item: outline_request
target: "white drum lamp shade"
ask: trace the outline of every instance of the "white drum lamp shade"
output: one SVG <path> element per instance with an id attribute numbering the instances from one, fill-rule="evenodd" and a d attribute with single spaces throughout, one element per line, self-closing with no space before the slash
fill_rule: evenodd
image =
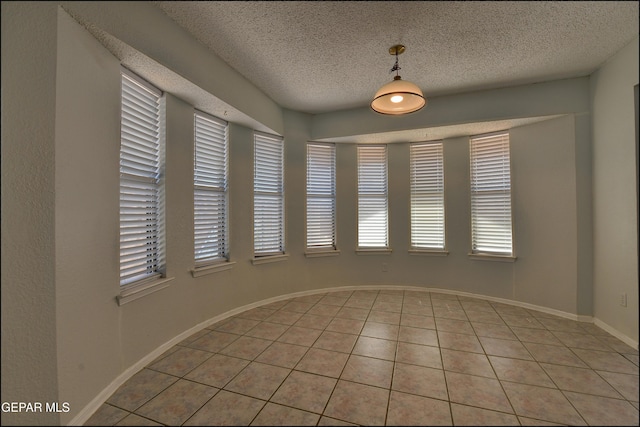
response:
<path id="1" fill-rule="evenodd" d="M 376 93 L 370 105 L 373 110 L 381 114 L 394 115 L 401 115 L 411 113 L 419 110 L 426 105 L 426 100 L 420 88 L 415 84 L 408 81 L 402 80 L 397 71 L 401 69 L 398 64 L 398 55 L 405 51 L 404 45 L 395 45 L 389 49 L 389 53 L 396 56 L 396 61 L 394 66 L 391 71 L 396 71 L 396 75 L 392 81 L 382 86 Z"/>
<path id="2" fill-rule="evenodd" d="M 426 101 L 421 90 L 418 86 L 411 82 L 402 80 L 398 75 L 394 80 L 384 85 L 377 91 L 371 104 L 371 108 L 375 111 L 382 114 L 399 115 L 418 111 L 426 105 Z"/>

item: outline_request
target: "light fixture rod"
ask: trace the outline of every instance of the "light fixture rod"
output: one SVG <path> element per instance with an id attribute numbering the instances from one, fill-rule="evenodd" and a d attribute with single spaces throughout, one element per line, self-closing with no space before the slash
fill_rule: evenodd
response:
<path id="1" fill-rule="evenodd" d="M 395 71 L 396 75 L 395 79 L 399 79 L 399 71 L 401 68 L 399 65 L 398 55 L 402 54 L 405 50 L 405 46 L 403 45 L 393 45 L 389 50 L 390 55 L 395 55 L 396 59 L 395 58 L 395 63 L 390 72 L 391 73 Z"/>

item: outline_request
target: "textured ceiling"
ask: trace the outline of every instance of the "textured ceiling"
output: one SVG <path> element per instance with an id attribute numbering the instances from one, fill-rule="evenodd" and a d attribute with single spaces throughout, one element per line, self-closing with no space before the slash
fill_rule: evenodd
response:
<path id="1" fill-rule="evenodd" d="M 400 76 L 419 85 L 427 97 L 588 75 L 639 34 L 638 2 L 538 1 L 529 2 L 421 1 L 161 1 L 153 2 L 172 19 L 283 107 L 307 113 L 319 113 L 366 106 L 378 88 L 393 78 L 390 71 L 395 59 L 387 50 L 395 44 L 405 44 L 406 52 L 400 56 Z"/>

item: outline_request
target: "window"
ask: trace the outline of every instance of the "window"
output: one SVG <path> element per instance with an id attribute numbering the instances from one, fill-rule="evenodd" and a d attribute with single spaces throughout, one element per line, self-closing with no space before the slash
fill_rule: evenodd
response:
<path id="1" fill-rule="evenodd" d="M 471 197 L 472 254 L 487 254 L 509 256 L 513 256 L 512 240 L 511 195 L 510 163 L 509 134 L 504 133 L 472 137 L 470 141 Z"/>
<path id="2" fill-rule="evenodd" d="M 228 160 L 227 151 L 228 147 L 227 126 L 226 122 L 196 111 L 194 120 L 195 124 L 194 161 L 194 251 L 196 268 L 204 266 L 217 262 L 228 260 L 227 215 L 228 179 Z"/>
<path id="3" fill-rule="evenodd" d="M 284 162 L 283 139 L 277 136 L 255 133 L 254 138 L 254 256 L 258 257 L 284 254 L 284 193 L 283 170 Z"/>
<path id="4" fill-rule="evenodd" d="M 335 144 L 325 144 L 307 143 L 307 204 L 306 208 L 307 240 L 306 246 L 308 250 L 336 250 L 336 182 L 335 177 L 336 171 Z"/>
<path id="5" fill-rule="evenodd" d="M 121 138 L 120 159 L 120 285 L 124 286 L 132 283 L 161 277 L 164 272 L 164 237 L 162 197 L 163 149 L 160 133 L 160 112 L 161 92 L 142 79 L 125 70 L 122 74 Z"/>
<path id="6" fill-rule="evenodd" d="M 413 143 L 410 146 L 411 212 L 411 249 L 445 250 L 444 182 L 443 161 L 443 142 L 439 142 Z"/>
<path id="7" fill-rule="evenodd" d="M 358 247 L 362 249 L 373 248 L 388 248 L 388 213 L 387 176 L 387 148 L 385 144 L 376 146 L 358 146 L 357 150 L 358 158 Z"/>

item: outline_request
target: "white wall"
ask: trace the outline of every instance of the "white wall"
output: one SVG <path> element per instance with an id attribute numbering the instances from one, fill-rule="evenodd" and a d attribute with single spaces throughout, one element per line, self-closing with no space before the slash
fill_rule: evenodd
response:
<path id="1" fill-rule="evenodd" d="M 595 317 L 605 324 L 638 341 L 638 247 L 637 210 L 636 139 L 635 122 L 638 112 L 634 110 L 634 85 L 638 84 L 639 69 L 638 62 L 639 43 L 637 37 L 591 76 L 591 99 L 593 115 L 593 177 L 594 271 Z M 619 300 L 621 293 L 627 293 L 628 307 L 620 307 Z"/>
<path id="2" fill-rule="evenodd" d="M 583 153 L 588 145 L 588 79 L 574 79 L 547 84 L 562 95 L 566 116 L 512 130 L 515 229 L 518 260 L 514 264 L 469 260 L 468 138 L 464 137 L 444 140 L 448 257 L 429 257 L 408 255 L 409 232 L 408 143 L 389 146 L 390 239 L 393 252 L 389 255 L 356 255 L 356 147 L 352 144 L 337 145 L 338 246 L 341 252 L 338 257 L 308 258 L 304 256 L 304 213 L 305 143 L 312 138 L 315 118 L 263 101 L 256 113 L 266 122 L 281 123 L 286 144 L 285 161 L 287 261 L 261 265 L 252 265 L 252 129 L 234 123 L 230 124 L 230 240 L 233 269 L 193 278 L 192 171 L 193 105 L 171 94 L 166 95 L 167 274 L 173 278 L 168 288 L 118 307 L 118 239 L 119 61 L 90 34 L 54 4 L 2 3 L 2 53 L 20 60 L 2 61 L 3 124 L 2 132 L 2 401 L 67 401 L 72 412 L 60 414 L 60 423 L 68 423 L 136 363 L 180 334 L 215 317 L 248 304 L 290 293 L 340 286 L 365 285 L 401 285 L 439 288 L 513 300 L 573 315 L 591 313 L 586 262 L 591 260 L 578 246 L 590 237 L 590 213 L 582 213 L 588 157 Z M 168 52 L 148 41 L 135 40 L 128 20 L 112 23 L 123 14 L 116 2 L 110 8 L 83 1 L 82 11 L 114 26 L 117 31 L 171 65 Z M 513 94 L 535 92 L 535 86 L 478 93 L 494 118 L 511 118 Z M 55 414 L 2 414 L 2 424 L 51 424 L 59 421 Z M 464 110 L 469 121 L 482 119 L 465 106 L 466 96 L 443 98 L 448 111 Z M 255 88 L 240 83 L 237 105 L 249 105 Z M 558 102 L 536 103 L 536 115 L 557 113 Z M 162 30 L 169 39 L 175 30 L 184 44 L 196 43 L 165 22 Z M 191 70 L 203 86 L 213 88 L 214 69 L 205 77 Z M 141 13 L 153 6 L 137 4 L 134 12 Z"/>

